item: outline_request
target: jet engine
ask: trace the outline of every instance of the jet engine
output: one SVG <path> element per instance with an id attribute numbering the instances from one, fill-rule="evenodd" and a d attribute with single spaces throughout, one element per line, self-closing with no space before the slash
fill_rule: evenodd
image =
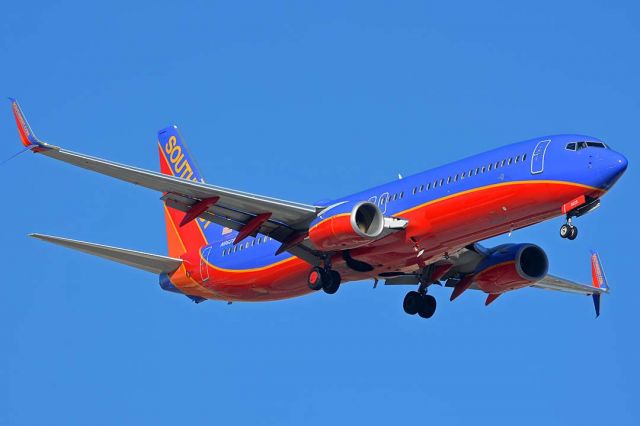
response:
<path id="1" fill-rule="evenodd" d="M 548 271 L 548 259 L 546 253 L 537 245 L 525 243 L 526 244 L 509 244 L 495 247 L 480 263 L 476 269 L 473 281 L 484 292 L 496 294 L 528 286 L 544 278 Z"/>
<path id="2" fill-rule="evenodd" d="M 326 251 L 343 250 L 351 249 L 371 243 L 382 235 L 384 228 L 384 215 L 376 205 L 370 202 L 348 202 L 336 207 L 334 212 L 328 217 L 319 217 L 312 225 L 309 232 L 309 239 L 318 250 Z"/>

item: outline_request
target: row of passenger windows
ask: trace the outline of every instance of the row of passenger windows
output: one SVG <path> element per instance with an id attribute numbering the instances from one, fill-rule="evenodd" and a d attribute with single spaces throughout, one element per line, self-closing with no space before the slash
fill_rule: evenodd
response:
<path id="1" fill-rule="evenodd" d="M 477 167 L 449 177 L 445 180 L 444 178 L 436 180 L 413 188 L 412 192 L 414 195 L 421 192 L 438 187 L 443 186 L 445 182 L 448 184 L 454 182 L 496 169 L 525 161 L 528 155 L 524 154 L 513 157 L 492 163 L 486 166 Z"/>
<path id="2" fill-rule="evenodd" d="M 240 243 L 227 248 L 222 251 L 222 256 L 227 256 L 240 251 L 268 242 L 274 240 L 270 237 L 264 236 L 260 236 L 249 241 Z"/>

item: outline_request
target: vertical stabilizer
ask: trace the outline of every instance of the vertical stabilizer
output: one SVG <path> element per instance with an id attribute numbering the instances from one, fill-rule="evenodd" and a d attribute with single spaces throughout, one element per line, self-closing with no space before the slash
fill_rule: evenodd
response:
<path id="1" fill-rule="evenodd" d="M 165 204 L 164 208 L 169 256 L 179 257 L 188 252 L 197 252 L 202 247 L 209 243 L 210 239 L 216 232 L 220 233 L 221 227 L 206 220 L 196 217 L 203 211 L 197 212 L 199 206 L 207 207 L 206 202 L 215 203 L 216 200 L 206 200 L 193 206 L 192 211 L 184 212 L 171 208 Z M 160 169 L 163 174 L 169 175 L 192 181 L 204 182 L 204 177 L 201 173 L 193 157 L 190 153 L 176 126 L 171 126 L 158 132 L 158 147 L 160 159 Z"/>

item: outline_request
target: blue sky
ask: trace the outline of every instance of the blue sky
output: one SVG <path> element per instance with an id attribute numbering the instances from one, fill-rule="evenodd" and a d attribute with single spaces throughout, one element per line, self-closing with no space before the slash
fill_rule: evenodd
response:
<path id="1" fill-rule="evenodd" d="M 553 273 L 589 282 L 589 249 L 599 248 L 613 293 L 603 301 L 603 315 L 596 321 L 588 298 L 526 289 L 505 296 L 486 309 L 482 294 L 468 294 L 449 304 L 449 290 L 433 290 L 440 303 L 436 316 L 427 322 L 403 314 L 401 304 L 406 288 L 372 288 L 370 281 L 346 285 L 333 297 L 320 293 L 298 299 L 262 304 L 191 303 L 188 299 L 160 291 L 155 276 L 26 238 L 28 232 L 40 232 L 160 253 L 166 248 L 159 194 L 27 154 L 0 167 L 4 193 L 1 214 L 4 269 L 0 302 L 0 424 L 340 424 L 344 423 L 533 424 L 640 424 L 637 311 L 640 289 L 635 276 L 638 140 L 640 10 L 636 2 L 424 2 L 156 2 L 61 3 L 9 2 L 2 6 L 0 92 L 19 99 L 39 137 L 68 148 L 151 169 L 158 168 L 155 131 L 172 123 L 179 125 L 209 181 L 224 186 L 305 202 L 336 197 L 515 141 L 552 133 L 576 132 L 598 136 L 629 157 L 630 168 L 599 210 L 578 220 L 581 235 L 574 243 L 558 238 L 560 218 L 488 242 L 533 242 L 546 248 Z M 20 148 L 8 102 L 0 118 L 0 157 L 7 158 Z"/>

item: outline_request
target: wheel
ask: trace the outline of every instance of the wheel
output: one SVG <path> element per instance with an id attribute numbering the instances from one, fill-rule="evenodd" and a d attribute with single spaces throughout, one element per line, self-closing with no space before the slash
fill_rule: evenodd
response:
<path id="1" fill-rule="evenodd" d="M 578 234 L 578 228 L 575 226 L 571 226 L 571 229 L 569 234 L 567 238 L 570 240 L 575 240 Z"/>
<path id="2" fill-rule="evenodd" d="M 333 270 L 329 270 L 329 273 L 331 280 L 335 282 L 339 286 L 341 282 L 341 277 L 339 273 Z"/>
<path id="3" fill-rule="evenodd" d="M 434 314 L 436 310 L 437 303 L 435 297 L 429 295 L 425 295 L 422 299 L 422 304 L 421 308 L 418 312 L 419 316 L 426 319 L 431 318 Z"/>
<path id="4" fill-rule="evenodd" d="M 338 291 L 340 284 L 340 278 L 339 274 L 335 273 L 335 271 L 330 271 L 326 275 L 326 279 L 322 287 L 325 293 L 330 294 L 334 294 Z"/>
<path id="5" fill-rule="evenodd" d="M 310 271 L 308 275 L 308 280 L 307 282 L 309 289 L 316 291 L 323 288 L 323 284 L 325 280 L 325 273 L 321 268 L 317 267 L 313 267 Z"/>
<path id="6" fill-rule="evenodd" d="M 403 302 L 403 308 L 406 313 L 410 315 L 414 315 L 420 311 L 422 305 L 423 299 L 419 292 L 413 291 L 409 291 L 406 295 Z"/>
<path id="7" fill-rule="evenodd" d="M 567 224 L 565 224 L 561 226 L 560 230 L 560 234 L 561 238 L 568 238 L 571 232 L 571 226 Z"/>

